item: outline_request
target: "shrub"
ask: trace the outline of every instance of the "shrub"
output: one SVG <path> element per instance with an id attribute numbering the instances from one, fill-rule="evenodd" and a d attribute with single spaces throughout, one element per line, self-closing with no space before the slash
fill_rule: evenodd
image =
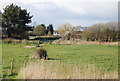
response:
<path id="1" fill-rule="evenodd" d="M 32 58 L 45 59 L 43 60 L 47 59 L 47 52 L 43 47 L 42 49 L 41 47 L 36 49 L 32 52 L 31 57 Z"/>
<path id="2" fill-rule="evenodd" d="M 10 38 L 5 38 L 3 41 L 3 43 L 14 43 L 12 42 L 16 39 Z"/>
<path id="3" fill-rule="evenodd" d="M 17 39 L 11 38 L 6 38 L 1 41 L 4 43 L 20 43 L 21 41 Z"/>

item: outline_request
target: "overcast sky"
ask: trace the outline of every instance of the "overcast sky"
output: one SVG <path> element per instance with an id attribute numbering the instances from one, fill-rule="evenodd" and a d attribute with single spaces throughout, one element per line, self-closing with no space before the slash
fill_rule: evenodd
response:
<path id="1" fill-rule="evenodd" d="M 118 0 L 2 0 L 2 6 L 0 8 L 1 9 L 5 8 L 5 6 L 11 3 L 14 3 L 22 7 L 22 8 L 27 9 L 30 14 L 33 15 L 32 22 L 32 23 L 35 22 L 38 24 L 42 24 L 41 23 L 48 25 L 49 24 L 54 24 L 55 30 L 60 24 L 67 23 L 65 22 L 70 23 L 75 26 L 77 25 L 84 26 L 91 26 L 92 24 L 106 22 L 113 21 L 117 21 L 118 17 Z"/>

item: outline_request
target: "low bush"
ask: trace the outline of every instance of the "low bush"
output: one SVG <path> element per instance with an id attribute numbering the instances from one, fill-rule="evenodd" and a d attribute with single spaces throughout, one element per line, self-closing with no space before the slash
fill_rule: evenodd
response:
<path id="1" fill-rule="evenodd" d="M 34 41 L 23 39 L 25 40 L 20 40 L 12 38 L 6 38 L 2 40 L 2 43 L 16 43 L 29 44 L 39 44 L 40 43 L 41 45 L 42 42 L 38 40 L 34 40 Z"/>
<path id="2" fill-rule="evenodd" d="M 15 39 L 16 40 L 17 39 L 9 38 L 5 38 L 4 40 L 3 38 L 3 43 L 13 43 Z"/>
<path id="3" fill-rule="evenodd" d="M 46 60 L 47 58 L 47 51 L 43 48 L 40 47 L 40 48 L 35 49 L 32 53 L 30 57 L 33 58 L 42 59 Z"/>

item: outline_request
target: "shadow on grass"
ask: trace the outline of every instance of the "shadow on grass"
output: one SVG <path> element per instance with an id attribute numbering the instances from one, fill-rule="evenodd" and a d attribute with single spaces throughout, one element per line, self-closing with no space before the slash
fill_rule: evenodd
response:
<path id="1" fill-rule="evenodd" d="M 54 58 L 48 58 L 48 60 L 60 60 L 62 59 Z"/>
<path id="2" fill-rule="evenodd" d="M 10 74 L 3 74 L 2 78 L 5 79 L 9 79 L 10 78 L 11 79 L 19 74 L 17 73 L 14 73 Z M 1 77 L 0 76 L 0 78 L 1 78 Z"/>

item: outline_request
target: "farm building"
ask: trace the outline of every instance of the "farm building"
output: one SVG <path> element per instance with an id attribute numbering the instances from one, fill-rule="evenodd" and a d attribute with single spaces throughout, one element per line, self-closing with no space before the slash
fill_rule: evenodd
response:
<path id="1" fill-rule="evenodd" d="M 72 34 L 72 38 L 81 38 L 82 36 L 82 32 L 84 31 L 75 31 L 73 35 Z"/>
<path id="2" fill-rule="evenodd" d="M 55 30 L 53 33 L 53 35 L 60 35 L 60 33 L 59 32 Z"/>

